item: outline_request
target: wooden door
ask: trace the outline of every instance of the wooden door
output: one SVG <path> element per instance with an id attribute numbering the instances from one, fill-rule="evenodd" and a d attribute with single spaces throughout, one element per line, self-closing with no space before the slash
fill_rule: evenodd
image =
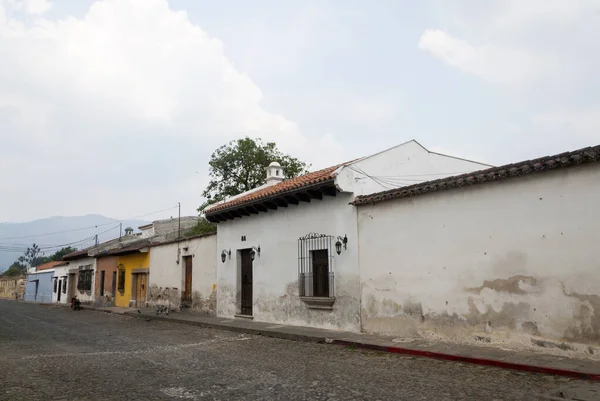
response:
<path id="1" fill-rule="evenodd" d="M 252 316 L 253 296 L 253 286 L 252 281 L 253 277 L 252 266 L 253 262 L 251 256 L 250 249 L 241 251 L 241 314 L 243 315 Z"/>
<path id="2" fill-rule="evenodd" d="M 146 290 L 147 278 L 147 274 L 143 273 L 137 273 L 136 276 L 136 307 L 140 308 L 144 306 L 146 301 Z"/>
<path id="3" fill-rule="evenodd" d="M 329 297 L 329 265 L 328 250 L 312 250 L 313 286 L 313 297 Z"/>
<path id="4" fill-rule="evenodd" d="M 193 257 L 189 256 L 184 257 L 185 275 L 183 298 L 182 301 L 190 303 L 192 302 L 192 258 Z"/>
<path id="5" fill-rule="evenodd" d="M 115 270 L 112 274 L 112 285 L 111 290 L 112 298 L 114 299 L 116 296 L 117 275 L 117 273 Z"/>
<path id="6" fill-rule="evenodd" d="M 99 293 L 100 297 L 103 297 L 104 295 L 105 275 L 105 271 L 103 270 L 102 270 L 100 276 L 100 282 Z"/>
<path id="7" fill-rule="evenodd" d="M 69 281 L 70 291 L 70 298 L 76 297 L 77 295 L 77 287 L 76 274 L 69 274 L 68 281 Z"/>
<path id="8" fill-rule="evenodd" d="M 56 279 L 58 280 L 58 284 L 57 301 L 59 302 L 61 301 L 62 289 L 63 284 L 63 280 L 61 279 Z"/>

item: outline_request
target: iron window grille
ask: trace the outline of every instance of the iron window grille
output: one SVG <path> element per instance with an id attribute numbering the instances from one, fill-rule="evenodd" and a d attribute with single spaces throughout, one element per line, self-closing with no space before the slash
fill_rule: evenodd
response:
<path id="1" fill-rule="evenodd" d="M 62 293 L 65 294 L 67 293 L 67 280 L 65 277 L 63 280 L 62 291 Z"/>
<path id="2" fill-rule="evenodd" d="M 54 280 L 53 292 L 56 293 L 57 293 L 58 285 L 58 280 L 56 277 Z"/>
<path id="3" fill-rule="evenodd" d="M 77 289 L 81 292 L 88 291 L 92 291 L 93 270 L 91 269 L 91 265 L 81 266 L 79 271 Z"/>
<path id="4" fill-rule="evenodd" d="M 334 237 L 335 236 L 315 233 L 311 233 L 298 239 L 298 259 L 299 281 L 299 297 L 311 297 L 334 298 L 334 293 L 333 250 L 332 246 Z"/>

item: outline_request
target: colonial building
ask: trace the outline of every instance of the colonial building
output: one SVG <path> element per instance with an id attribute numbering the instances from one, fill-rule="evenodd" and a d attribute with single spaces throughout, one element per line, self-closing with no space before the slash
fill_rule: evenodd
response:
<path id="1" fill-rule="evenodd" d="M 104 253 L 104 257 L 112 256 L 116 257 L 117 269 L 117 275 L 115 299 L 115 306 L 124 307 L 144 307 L 146 303 L 149 267 L 149 246 L 150 242 L 147 238 L 134 242 L 122 248 L 110 250 Z"/>
<path id="2" fill-rule="evenodd" d="M 53 299 L 53 281 L 54 270 L 56 266 L 62 263 L 58 261 L 52 261 L 31 269 L 27 275 L 27 280 L 24 298 L 25 301 L 44 303 L 51 303 Z"/>
<path id="3" fill-rule="evenodd" d="M 53 278 L 53 291 L 52 302 L 65 304 L 70 302 L 70 296 L 73 292 L 71 287 L 75 285 L 75 280 L 69 281 L 69 266 L 68 262 L 64 262 L 59 263 L 54 266 Z"/>
<path id="4" fill-rule="evenodd" d="M 405 337 L 426 336 L 462 342 L 471 342 L 480 339 L 505 346 L 514 345 L 548 344 L 547 340 L 570 341 L 569 349 L 587 353 L 591 344 L 600 346 L 600 263 L 598 257 L 598 223 L 600 216 L 600 146 L 412 185 L 359 197 L 352 203 L 358 207 L 358 235 L 362 326 L 364 331 Z"/>
<path id="5" fill-rule="evenodd" d="M 204 313 L 214 314 L 216 309 L 216 234 L 204 234 L 163 242 L 152 242 L 150 249 L 150 266 L 148 304 L 150 306 L 164 305 L 177 310 L 182 306 L 191 310 Z"/>
<path id="6" fill-rule="evenodd" d="M 0 299 L 6 299 L 17 300 L 22 299 L 25 292 L 26 277 L 23 276 L 9 277 L 0 276 Z"/>
<path id="7" fill-rule="evenodd" d="M 265 185 L 215 205 L 204 211 L 208 221 L 218 222 L 217 247 L 217 315 L 225 317 L 245 317 L 267 322 L 360 331 L 360 286 L 358 233 L 356 207 L 350 205 L 356 195 L 366 195 L 417 179 L 442 177 L 448 174 L 480 170 L 490 166 L 428 151 L 414 140 L 394 148 L 350 162 L 334 166 L 286 181 L 282 167 L 273 162 L 267 169 Z"/>
<path id="8" fill-rule="evenodd" d="M 89 255 L 90 249 L 88 248 L 74 252 L 63 257 L 63 261 L 68 262 L 68 276 L 67 281 L 71 284 L 68 298 L 77 297 L 82 304 L 90 304 L 94 302 L 95 298 L 94 290 L 96 267 L 96 259 Z"/>

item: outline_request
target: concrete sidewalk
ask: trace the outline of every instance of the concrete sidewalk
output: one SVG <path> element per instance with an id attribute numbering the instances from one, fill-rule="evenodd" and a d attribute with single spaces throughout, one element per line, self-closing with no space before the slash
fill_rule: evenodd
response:
<path id="1" fill-rule="evenodd" d="M 272 337 L 300 341 L 323 343 L 416 356 L 484 365 L 531 372 L 556 375 L 589 380 L 600 381 L 600 363 L 590 360 L 577 359 L 531 352 L 513 352 L 491 347 L 485 347 L 419 340 L 411 340 L 400 343 L 393 337 L 364 334 L 258 322 L 242 318 L 230 319 L 188 312 L 174 313 L 167 315 L 156 315 L 155 309 L 125 310 L 118 308 L 98 308 L 95 310 L 113 311 L 105 309 L 115 309 L 114 313 L 120 313 L 133 317 L 171 322 Z"/>

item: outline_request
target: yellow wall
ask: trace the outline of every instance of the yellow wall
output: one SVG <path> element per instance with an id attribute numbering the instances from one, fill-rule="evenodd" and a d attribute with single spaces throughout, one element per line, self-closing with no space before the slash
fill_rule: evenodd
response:
<path id="1" fill-rule="evenodd" d="M 119 278 L 119 270 L 124 268 L 125 272 L 125 279 L 124 290 L 122 293 L 117 290 L 115 301 L 115 305 L 119 307 L 129 307 L 130 301 L 132 298 L 132 270 L 143 268 L 148 269 L 149 265 L 149 252 L 144 253 L 136 253 L 120 256 L 117 257 L 117 263 L 118 267 L 117 274 L 117 281 Z M 117 283 L 117 289 L 119 288 L 119 283 Z"/>

